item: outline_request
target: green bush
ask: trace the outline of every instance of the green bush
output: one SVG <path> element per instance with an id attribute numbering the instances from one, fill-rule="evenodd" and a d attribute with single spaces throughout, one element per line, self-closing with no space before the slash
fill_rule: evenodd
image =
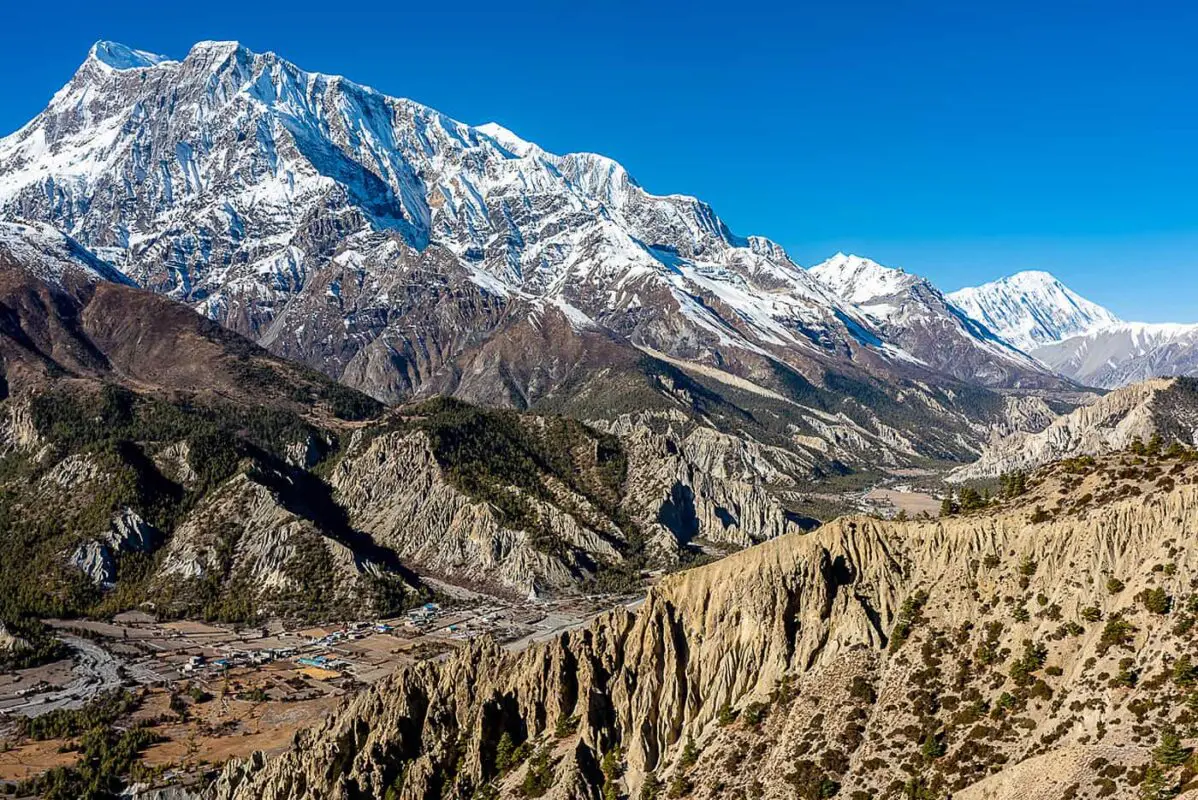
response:
<path id="1" fill-rule="evenodd" d="M 1136 630 L 1134 626 L 1120 614 L 1116 613 L 1109 616 L 1102 632 L 1097 648 L 1099 655 L 1105 655 L 1112 647 L 1129 647 Z"/>
<path id="2" fill-rule="evenodd" d="M 535 750 L 529 759 L 528 767 L 520 786 L 522 794 L 526 797 L 534 798 L 543 796 L 552 788 L 555 779 L 548 745 L 543 745 Z"/>
<path id="3" fill-rule="evenodd" d="M 1172 599 L 1163 588 L 1159 587 L 1154 587 L 1156 588 L 1143 590 L 1137 597 L 1148 611 L 1155 614 L 1164 615 L 1170 612 L 1172 605 Z"/>
<path id="4" fill-rule="evenodd" d="M 907 640 L 916 624 L 922 619 L 922 610 L 929 597 L 928 593 L 921 589 L 905 599 L 899 611 L 889 644 L 889 652 L 897 652 Z"/>

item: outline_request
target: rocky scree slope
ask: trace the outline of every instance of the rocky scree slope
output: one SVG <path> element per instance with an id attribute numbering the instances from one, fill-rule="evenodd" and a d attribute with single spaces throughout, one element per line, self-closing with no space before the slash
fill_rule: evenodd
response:
<path id="1" fill-rule="evenodd" d="M 885 459 L 970 458 L 993 426 L 1007 424 L 1002 399 L 950 380 L 881 334 L 869 317 L 792 262 L 776 243 L 732 234 L 709 206 L 691 197 L 650 195 L 618 163 L 594 154 L 553 155 L 495 125 L 471 127 L 408 100 L 392 98 L 339 77 L 306 72 L 271 53 L 256 54 L 234 42 L 201 42 L 181 62 L 102 42 L 39 116 L 0 143 L 0 206 L 8 215 L 54 224 L 141 285 L 174 297 L 278 354 L 296 359 L 386 402 L 445 393 L 487 405 L 564 411 L 585 419 L 605 418 L 592 400 L 614 381 L 659 411 L 678 407 L 679 397 L 659 380 L 661 372 L 686 368 L 717 387 L 740 384 L 739 416 L 774 416 L 801 436 L 829 444 L 841 461 L 878 458 L 877 448 L 853 450 L 857 437 L 829 438 L 811 417 L 821 411 L 847 415 L 875 441 L 889 440 Z M 1046 378 L 1009 362 L 985 381 L 1027 383 Z M 764 409 L 761 397 L 782 400 Z"/>
<path id="2" fill-rule="evenodd" d="M 620 609 L 558 639 L 515 654 L 479 642 L 442 664 L 409 668 L 352 700 L 323 726 L 300 734 L 288 754 L 230 764 L 206 794 L 213 798 L 324 798 L 461 796 L 631 797 L 986 797 L 990 798 L 1129 797 L 1144 785 L 1183 786 L 1195 775 L 1168 746 L 1170 734 L 1192 726 L 1196 670 L 1190 658 L 1198 611 L 1198 565 L 1191 556 L 1198 505 L 1194 459 L 1180 456 L 1136 462 L 1122 455 L 1091 463 L 1054 465 L 1030 476 L 1026 495 L 982 512 L 926 523 L 844 517 L 808 535 L 789 535 L 661 581 L 636 612 Z M 1065 500 L 1047 519 L 1036 510 L 1057 497 Z M 1137 497 L 1117 490 L 1134 484 Z"/>

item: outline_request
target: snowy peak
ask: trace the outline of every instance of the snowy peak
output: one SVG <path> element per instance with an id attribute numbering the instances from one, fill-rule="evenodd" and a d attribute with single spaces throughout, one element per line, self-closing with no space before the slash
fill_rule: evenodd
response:
<path id="1" fill-rule="evenodd" d="M 540 152 L 540 148 L 536 145 L 523 139 L 511 131 L 497 123 L 491 122 L 477 126 L 476 131 L 492 139 L 500 146 L 518 157 L 526 157 Z"/>
<path id="2" fill-rule="evenodd" d="M 1034 386 L 1054 381 L 1042 365 L 998 337 L 951 302 L 927 279 L 900 269 L 889 268 L 867 258 L 838 253 L 833 257 L 809 270 L 810 274 L 840 297 L 860 308 L 873 319 L 885 338 L 930 367 L 968 381 L 997 386 Z"/>
<path id="3" fill-rule="evenodd" d="M 965 288 L 947 295 L 950 300 L 1007 341 L 1026 350 L 1112 325 L 1120 321 L 1113 313 L 1073 292 L 1050 273 L 1042 271 L 1025 271 L 976 287 Z"/>
<path id="4" fill-rule="evenodd" d="M 101 64 L 108 68 L 120 71 L 153 67 L 166 63 L 173 63 L 167 56 L 151 53 L 146 51 L 133 49 L 119 43 L 101 40 L 95 43 L 89 51 L 88 60 Z"/>
<path id="5" fill-rule="evenodd" d="M 838 253 L 827 260 L 810 268 L 809 272 L 837 295 L 859 305 L 868 306 L 871 302 L 899 294 L 921 279 L 902 270 L 883 266 L 870 259 L 842 253 Z"/>

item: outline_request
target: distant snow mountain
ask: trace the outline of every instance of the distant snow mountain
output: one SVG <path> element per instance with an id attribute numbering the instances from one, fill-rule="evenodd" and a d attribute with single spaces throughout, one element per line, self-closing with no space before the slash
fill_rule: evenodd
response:
<path id="1" fill-rule="evenodd" d="M 1198 375 L 1198 325 L 1124 322 L 1108 310 L 1078 295 L 1045 271 L 1022 272 L 982 286 L 962 289 L 947 296 L 956 304 L 1011 343 L 1023 348 L 1052 370 L 1088 386 L 1115 388 L 1151 378 Z"/>
<path id="2" fill-rule="evenodd" d="M 1035 348 L 1034 355 L 1048 366 L 1087 385 L 1108 388 L 1115 388 L 1151 378 L 1198 375 L 1198 324 L 1144 323 L 1116 323 L 1115 324 L 1058 342 Z"/>
<path id="3" fill-rule="evenodd" d="M 963 380 L 983 385 L 1011 387 L 1044 385 L 1051 377 L 1050 372 L 1039 362 L 1007 343 L 955 305 L 928 280 L 900 269 L 888 268 L 866 258 L 838 253 L 830 259 L 811 268 L 810 273 L 838 295 L 866 313 L 884 338 L 930 367 Z"/>
<path id="4" fill-rule="evenodd" d="M 856 309 L 834 297 L 767 239 L 734 236 L 708 205 L 692 197 L 650 195 L 613 160 L 587 152 L 555 156 L 494 124 L 473 128 L 409 100 L 391 98 L 340 77 L 306 72 L 270 53 L 258 55 L 233 42 L 201 42 L 181 61 L 103 41 L 94 46 L 77 74 L 30 124 L 0 142 L 0 206 L 9 215 L 48 222 L 72 234 L 141 284 L 195 305 L 200 311 L 286 355 L 307 361 L 389 400 L 410 394 L 448 357 L 469 344 L 466 327 L 493 328 L 514 304 L 529 318 L 551 313 L 577 330 L 615 328 L 641 344 L 665 351 L 725 347 L 760 355 L 781 347 L 819 357 L 836 350 L 872 349 L 882 361 L 902 356 L 879 344 Z M 412 303 L 447 303 L 433 314 L 467 313 L 433 338 L 400 322 Z M 329 327 L 350 329 L 329 343 Z M 453 273 L 450 287 L 432 276 Z M 380 373 L 397 370 L 390 386 Z"/>
<path id="5" fill-rule="evenodd" d="M 1039 346 L 1093 331 L 1120 321 L 1113 313 L 1075 293 L 1049 273 L 1041 271 L 1025 271 L 976 287 L 964 288 L 946 295 L 949 300 L 1009 343 L 1029 352 Z"/>

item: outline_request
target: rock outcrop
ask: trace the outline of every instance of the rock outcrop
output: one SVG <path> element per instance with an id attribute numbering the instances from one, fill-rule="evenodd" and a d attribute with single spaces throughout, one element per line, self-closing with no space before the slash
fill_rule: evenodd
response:
<path id="1" fill-rule="evenodd" d="M 601 510 L 594 508 L 587 498 L 557 483 L 558 495 L 546 500 L 515 486 L 510 490 L 527 502 L 538 523 L 534 530 L 507 523 L 493 505 L 471 497 L 449 481 L 433 452 L 426 433 L 420 432 L 388 432 L 350 445 L 349 452 L 331 472 L 329 480 L 338 501 L 348 512 L 351 523 L 392 549 L 406 561 L 451 580 L 499 587 L 523 596 L 553 589 L 569 589 L 596 570 L 597 564 L 621 562 L 624 534 Z"/>
<path id="2" fill-rule="evenodd" d="M 1198 436 L 1198 386 L 1193 379 L 1154 379 L 1117 390 L 1054 420 L 1038 433 L 1018 431 L 986 447 L 977 461 L 953 471 L 949 479 L 955 481 L 992 477 L 1016 470 L 1028 470 L 1059 459 L 1081 455 L 1098 455 L 1124 449 L 1134 440 L 1147 441 L 1155 434 L 1193 444 Z"/>
<path id="3" fill-rule="evenodd" d="M 137 553 L 150 554 L 163 542 L 163 534 L 145 520 L 134 510 L 126 507 L 117 512 L 111 519 L 108 529 L 99 537 L 80 543 L 70 557 L 69 563 L 84 572 L 93 583 L 99 586 L 111 588 L 117 577 L 117 554 Z"/>

